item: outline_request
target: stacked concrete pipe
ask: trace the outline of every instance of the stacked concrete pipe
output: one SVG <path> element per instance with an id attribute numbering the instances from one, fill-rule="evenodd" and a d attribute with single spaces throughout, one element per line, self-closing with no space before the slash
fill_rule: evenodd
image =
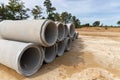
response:
<path id="1" fill-rule="evenodd" d="M 77 35 L 75 31 L 73 38 L 72 37 L 72 41 L 75 41 L 76 39 L 76 35 Z"/>
<path id="2" fill-rule="evenodd" d="M 0 63 L 9 67 L 15 70 L 19 73 L 25 76 L 30 76 L 37 72 L 38 70 L 41 66 L 44 60 L 45 63 L 50 63 L 56 58 L 56 54 L 58 56 L 62 56 L 64 52 L 65 51 L 69 51 L 71 48 L 72 42 L 72 38 L 78 38 L 78 32 L 75 32 L 75 28 L 74 24 L 70 23 L 71 24 L 64 24 L 64 25 L 60 22 L 54 22 L 50 20 L 46 20 L 18 20 L 17 21 L 7 20 L 0 22 L 0 34 L 2 38 L 1 40 L 0 38 Z"/>
<path id="3" fill-rule="evenodd" d="M 55 22 L 58 29 L 58 36 L 57 40 L 58 42 L 63 40 L 65 35 L 65 26 L 60 22 Z"/>
<path id="4" fill-rule="evenodd" d="M 72 39 L 74 42 L 77 38 L 78 40 L 79 33 L 76 31 L 75 30 L 74 37 Z"/>
<path id="5" fill-rule="evenodd" d="M 64 38 L 67 38 L 68 34 L 68 27 L 65 23 L 64 25 L 65 29 L 65 33 Z"/>
<path id="6" fill-rule="evenodd" d="M 53 21 L 49 20 L 21 20 L 17 21 L 19 20 L 15 21 L 7 20 L 8 21 L 4 21 L 0 22 L 0 31 L 2 38 L 10 40 L 14 40 L 18 41 L 29 42 L 40 44 L 41 46 L 45 46 L 46 47 L 54 45 L 54 44 L 56 41 L 58 36 L 58 32 L 56 24 Z"/>
<path id="7" fill-rule="evenodd" d="M 68 24 L 67 25 L 68 29 L 68 33 L 69 37 L 73 38 L 74 36 L 75 31 L 75 27 L 74 24 L 70 23 Z"/>
<path id="8" fill-rule="evenodd" d="M 64 40 L 62 41 L 61 41 L 57 43 L 56 44 L 56 48 L 57 56 L 62 56 L 64 53 L 65 47 L 66 49 L 66 44 L 67 44 L 65 40 Z"/>
<path id="9" fill-rule="evenodd" d="M 44 58 L 44 53 L 42 52 L 42 48 L 38 48 L 35 44 L 31 43 L 24 43 L 12 41 L 4 40 L 0 40 L 0 63 L 9 67 L 15 70 L 19 73 L 25 76 L 30 76 L 37 72 L 42 65 Z"/>
<path id="10" fill-rule="evenodd" d="M 78 39 L 79 35 L 78 31 L 77 33 L 76 31 L 76 39 Z"/>
<path id="11" fill-rule="evenodd" d="M 65 51 L 69 51 L 71 49 L 72 43 L 72 38 L 68 37 L 65 39 L 66 46 L 65 47 Z"/>
<path id="12" fill-rule="evenodd" d="M 57 53 L 56 52 L 56 45 L 52 45 L 54 46 L 46 47 L 44 48 L 45 54 L 45 60 L 44 58 L 45 63 L 49 63 L 53 62 L 56 57 Z"/>

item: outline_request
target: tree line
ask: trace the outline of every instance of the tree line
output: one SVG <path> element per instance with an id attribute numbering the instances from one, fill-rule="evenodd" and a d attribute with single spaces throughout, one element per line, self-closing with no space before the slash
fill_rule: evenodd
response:
<path id="1" fill-rule="evenodd" d="M 50 19 L 54 21 L 60 21 L 66 24 L 66 23 L 70 23 L 71 22 L 75 24 L 76 28 L 87 26 L 88 27 L 99 26 L 104 27 L 102 26 L 106 26 L 108 25 L 104 25 L 99 22 L 101 21 L 96 21 L 92 23 L 94 24 L 90 25 L 89 23 L 83 24 L 81 24 L 80 20 L 75 16 L 74 16 L 70 13 L 66 11 L 61 13 L 58 13 L 55 7 L 54 8 L 50 0 L 45 0 L 43 4 L 45 5 L 43 6 L 47 9 L 46 10 L 47 17 L 46 17 L 42 15 L 44 13 L 42 12 L 43 10 L 40 5 L 36 5 L 31 9 L 25 7 L 27 6 L 25 6 L 23 1 L 21 0 L 9 0 L 8 3 L 9 4 L 4 5 L 6 4 L 2 3 L 0 5 L 0 21 L 5 20 L 22 20 L 27 19 L 32 16 L 30 16 L 32 13 L 33 18 L 36 19 Z M 118 21 L 117 24 L 120 25 L 120 21 Z M 108 27 L 110 27 L 109 25 Z"/>
<path id="2" fill-rule="evenodd" d="M 95 21 L 95 23 L 94 21 L 92 25 L 91 25 L 88 23 L 81 25 L 81 27 L 120 27 L 120 21 L 116 21 L 118 22 L 116 23 L 118 26 L 109 25 L 105 25 L 99 21 Z"/>
<path id="3" fill-rule="evenodd" d="M 29 15 L 32 14 L 33 18 L 36 19 L 50 19 L 54 21 L 60 21 L 64 23 L 68 23 L 70 22 L 74 23 L 76 27 L 79 27 L 80 25 L 80 20 L 75 16 L 74 16 L 70 13 L 66 12 L 62 12 L 61 14 L 57 12 L 55 7 L 53 7 L 51 1 L 49 0 L 45 0 L 43 4 L 45 5 L 43 6 L 47 9 L 46 10 L 47 17 L 43 16 L 42 13 L 43 13 L 42 10 L 41 6 L 37 5 L 35 5 L 33 9 L 26 8 L 23 1 L 19 0 L 9 0 L 8 3 L 9 4 L 4 5 L 6 4 L 2 3 L 0 5 L 0 20 L 22 20 L 27 19 L 32 16 Z"/>

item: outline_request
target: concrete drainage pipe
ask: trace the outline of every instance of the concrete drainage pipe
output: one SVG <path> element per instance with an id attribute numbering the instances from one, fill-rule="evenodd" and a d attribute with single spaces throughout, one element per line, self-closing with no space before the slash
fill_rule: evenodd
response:
<path id="1" fill-rule="evenodd" d="M 68 37 L 65 39 L 66 46 L 65 51 L 69 51 L 71 49 L 72 43 L 72 39 Z"/>
<path id="2" fill-rule="evenodd" d="M 39 48 L 35 45 L 31 43 L 24 43 L 12 41 L 4 40 L 0 40 L 0 63 L 9 67 L 15 70 L 19 73 L 25 76 L 30 76 L 37 72 L 41 66 L 43 62 L 44 58 L 43 54 Z"/>
<path id="3" fill-rule="evenodd" d="M 58 30 L 58 40 L 57 38 L 58 42 L 63 40 L 64 38 L 65 32 L 65 28 L 63 24 L 59 22 L 55 22 L 57 26 Z"/>
<path id="4" fill-rule="evenodd" d="M 73 38 L 72 39 L 73 42 L 74 40 L 75 42 L 76 38 L 77 35 L 75 31 Z"/>
<path id="5" fill-rule="evenodd" d="M 53 62 L 53 61 L 56 57 L 57 53 L 56 52 L 56 45 L 52 45 L 54 46 L 46 47 L 44 48 L 45 52 L 44 50 L 45 54 L 45 60 L 44 58 L 45 63 L 49 63 Z"/>
<path id="6" fill-rule="evenodd" d="M 79 35 L 78 31 L 77 33 L 76 31 L 76 39 L 78 39 Z"/>
<path id="7" fill-rule="evenodd" d="M 1 36 L 5 39 L 14 40 L 18 41 L 31 42 L 39 44 L 46 47 L 54 45 L 54 44 L 56 41 L 58 36 L 58 32 L 56 24 L 53 21 L 49 20 L 19 20 L 15 21 L 8 20 L 0 22 L 0 30 Z"/>
<path id="8" fill-rule="evenodd" d="M 68 34 L 68 29 L 67 25 L 64 25 L 65 29 L 65 34 L 64 38 L 67 38 Z"/>
<path id="9" fill-rule="evenodd" d="M 68 23 L 70 24 L 67 24 L 68 29 L 69 37 L 73 38 L 75 32 L 75 28 L 74 24 Z"/>
<path id="10" fill-rule="evenodd" d="M 57 46 L 56 50 L 57 48 L 57 56 L 62 56 L 64 54 L 65 46 L 66 42 L 65 44 L 65 40 L 62 41 L 55 44 L 58 44 L 55 46 Z"/>
<path id="11" fill-rule="evenodd" d="M 73 41 L 77 39 L 78 39 L 79 33 L 77 31 L 74 33 L 74 37 L 72 39 Z"/>

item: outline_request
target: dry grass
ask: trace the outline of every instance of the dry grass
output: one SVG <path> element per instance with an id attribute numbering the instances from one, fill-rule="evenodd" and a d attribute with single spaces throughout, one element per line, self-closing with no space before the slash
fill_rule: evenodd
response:
<path id="1" fill-rule="evenodd" d="M 77 30 L 79 31 L 83 31 L 96 32 L 120 32 L 120 28 L 107 28 L 107 29 L 104 27 L 84 27 Z"/>

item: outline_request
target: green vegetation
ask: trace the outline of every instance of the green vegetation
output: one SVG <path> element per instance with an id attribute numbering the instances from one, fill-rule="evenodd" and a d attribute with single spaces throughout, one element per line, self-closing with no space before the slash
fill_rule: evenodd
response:
<path id="1" fill-rule="evenodd" d="M 24 2 L 23 2 L 20 0 L 9 0 L 8 5 L 6 5 L 2 3 L 0 6 L 0 21 L 3 20 L 19 20 L 28 19 L 30 16 L 31 15 L 27 13 L 30 12 L 32 15 L 34 19 L 50 19 L 54 21 L 60 21 L 64 23 L 68 23 L 70 22 L 74 23 L 77 28 L 80 27 L 80 21 L 76 16 L 72 16 L 72 14 L 67 12 L 62 12 L 61 14 L 57 12 L 56 13 L 56 8 L 52 6 L 52 4 L 50 0 L 46 0 L 44 1 L 44 5 L 46 9 L 46 11 L 47 17 L 42 16 L 42 10 L 41 6 L 35 5 L 35 6 L 31 11 L 30 9 L 25 7 Z"/>
<path id="2" fill-rule="evenodd" d="M 95 21 L 93 24 L 93 26 L 100 26 L 100 21 Z"/>
<path id="3" fill-rule="evenodd" d="M 50 0 L 46 0 L 44 1 L 44 5 L 46 8 L 47 16 L 48 14 L 47 19 L 55 20 L 54 19 L 54 11 L 57 9 L 54 7 L 52 7 L 52 4 Z"/>
<path id="4" fill-rule="evenodd" d="M 41 6 L 37 5 L 34 6 L 34 9 L 33 7 L 31 11 L 30 9 L 25 7 L 24 2 L 20 0 L 9 0 L 7 5 L 6 5 L 2 3 L 0 5 L 0 21 L 5 20 L 19 20 L 28 19 L 30 16 L 31 18 L 30 13 L 31 13 L 34 19 L 50 19 L 54 21 L 60 21 L 66 24 L 66 23 L 70 23 L 71 22 L 75 24 L 76 28 L 85 27 L 113 27 L 112 25 L 110 26 L 105 25 L 105 26 L 102 24 L 100 24 L 100 21 L 96 21 L 92 23 L 94 24 L 91 25 L 88 23 L 81 25 L 81 23 L 79 19 L 75 16 L 70 13 L 65 11 L 65 12 L 58 13 L 56 8 L 54 7 L 53 6 L 50 0 L 45 0 L 43 4 L 44 4 L 44 6 L 46 9 L 46 13 L 47 17 L 43 16 L 42 14 L 43 14 Z M 120 25 L 120 21 L 118 21 L 117 24 Z M 29 11 L 29 15 L 28 13 Z"/>
<path id="5" fill-rule="evenodd" d="M 88 23 L 81 25 L 83 27 L 90 27 L 90 24 Z"/>
<path id="6" fill-rule="evenodd" d="M 32 12 L 31 10 L 33 17 L 34 15 L 34 19 L 40 19 L 42 16 L 42 8 L 40 6 L 36 5 L 32 10 Z"/>
<path id="7" fill-rule="evenodd" d="M 29 15 L 26 13 L 30 10 L 29 9 L 25 7 L 23 2 L 19 0 L 9 0 L 8 5 L 1 4 L 0 7 L 0 13 L 1 11 L 0 15 L 0 19 L 3 20 L 20 20 L 29 18 Z"/>
<path id="8" fill-rule="evenodd" d="M 120 21 L 118 21 L 117 24 L 120 25 Z"/>

